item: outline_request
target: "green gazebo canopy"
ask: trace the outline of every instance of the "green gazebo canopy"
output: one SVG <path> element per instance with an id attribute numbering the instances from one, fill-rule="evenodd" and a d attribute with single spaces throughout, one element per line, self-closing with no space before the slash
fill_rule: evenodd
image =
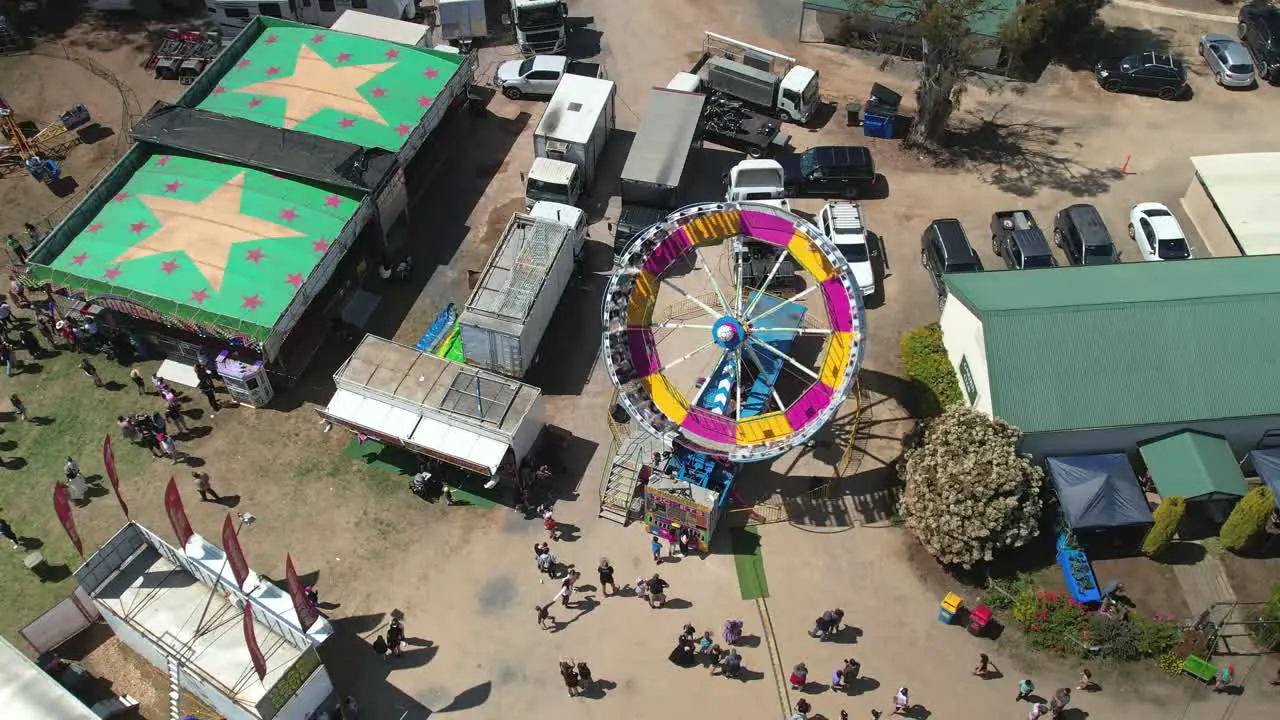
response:
<path id="1" fill-rule="evenodd" d="M 1247 484 L 1228 442 L 1219 436 L 1188 430 L 1140 445 L 1139 449 L 1160 495 L 1166 497 L 1181 497 L 1189 500 L 1228 497 L 1241 497 L 1247 493 Z"/>

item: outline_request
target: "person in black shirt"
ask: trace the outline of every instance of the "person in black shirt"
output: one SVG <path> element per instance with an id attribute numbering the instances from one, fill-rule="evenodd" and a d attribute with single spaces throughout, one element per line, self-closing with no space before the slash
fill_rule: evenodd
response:
<path id="1" fill-rule="evenodd" d="M 606 596 L 616 594 L 617 590 L 614 578 L 614 569 L 607 558 L 601 558 L 598 568 L 598 575 L 601 587 L 601 592 Z"/>
<path id="2" fill-rule="evenodd" d="M 666 599 L 665 594 L 665 590 L 669 585 L 666 580 L 661 579 L 659 575 L 655 573 L 647 583 L 647 587 L 650 598 L 650 605 L 654 608 L 661 608 Z"/>

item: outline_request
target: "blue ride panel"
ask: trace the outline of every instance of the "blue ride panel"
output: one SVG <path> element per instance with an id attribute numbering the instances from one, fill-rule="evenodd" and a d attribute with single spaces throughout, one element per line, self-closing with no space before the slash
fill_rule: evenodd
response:
<path id="1" fill-rule="evenodd" d="M 456 318 L 456 308 L 453 303 L 449 303 L 444 310 L 442 310 L 415 347 L 420 352 L 432 352 L 440 340 L 447 335 L 446 329 L 451 328 Z"/>
<path id="2" fill-rule="evenodd" d="M 720 364 L 711 374 L 697 401 L 697 406 L 722 415 L 727 412 L 736 379 L 736 364 L 733 358 L 726 355 L 722 360 Z"/>
<path id="3" fill-rule="evenodd" d="M 759 361 L 758 373 L 754 382 L 742 399 L 741 418 L 747 418 L 764 413 L 772 396 L 772 391 L 778 380 L 784 361 L 775 354 L 755 347 L 754 354 Z M 765 293 L 755 306 L 753 313 L 759 315 L 785 302 L 786 306 L 764 319 L 765 326 L 773 328 L 800 328 L 807 310 L 802 304 L 785 301 Z M 764 342 L 783 353 L 789 353 L 797 333 L 782 331 L 754 333 L 748 342 L 757 343 Z M 747 303 L 755 302 L 755 293 Z"/>

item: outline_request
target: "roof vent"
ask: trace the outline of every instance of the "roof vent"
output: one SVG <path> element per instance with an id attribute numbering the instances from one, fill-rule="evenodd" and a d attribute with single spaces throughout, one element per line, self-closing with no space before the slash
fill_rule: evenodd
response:
<path id="1" fill-rule="evenodd" d="M 567 105 L 567 110 L 571 112 L 580 112 L 584 107 L 582 103 L 578 102 L 572 102 Z"/>

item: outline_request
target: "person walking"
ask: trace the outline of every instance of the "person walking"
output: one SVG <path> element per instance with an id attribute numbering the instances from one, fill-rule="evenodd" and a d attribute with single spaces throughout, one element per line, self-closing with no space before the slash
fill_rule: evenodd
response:
<path id="1" fill-rule="evenodd" d="M 48 319 L 44 315 L 36 314 L 36 322 L 37 330 L 50 346 L 56 350 L 58 345 L 54 331 Z"/>
<path id="2" fill-rule="evenodd" d="M 607 558 L 602 557 L 597 568 L 599 581 L 601 586 L 601 592 L 605 597 L 616 594 L 617 590 L 614 578 L 614 569 Z"/>
<path id="3" fill-rule="evenodd" d="M 0 340 L 0 363 L 3 363 L 6 377 L 12 377 L 12 368 L 14 360 L 12 349 L 7 342 Z"/>
<path id="4" fill-rule="evenodd" d="M 564 682 L 569 696 L 574 698 L 578 693 L 578 679 L 577 674 L 573 666 L 568 662 L 562 661 L 559 663 L 560 673 Z"/>
<path id="5" fill-rule="evenodd" d="M 180 401 L 176 399 L 168 404 L 164 416 L 168 421 L 173 423 L 180 432 L 187 433 L 190 429 L 182 412 Z"/>
<path id="6" fill-rule="evenodd" d="M 661 608 L 666 600 L 665 591 L 670 584 L 656 573 L 647 581 L 647 589 L 649 596 L 650 608 Z"/>
<path id="7" fill-rule="evenodd" d="M 840 692 L 846 690 L 843 666 L 839 666 L 833 672 L 831 682 L 831 690 L 834 692 Z"/>
<path id="8" fill-rule="evenodd" d="M 1035 689 L 1034 685 L 1030 679 L 1024 679 L 1019 682 L 1018 693 L 1015 699 L 1015 702 L 1021 701 L 1029 698 Z"/>
<path id="9" fill-rule="evenodd" d="M 744 624 L 742 620 L 738 619 L 726 619 L 722 626 L 722 640 L 729 646 L 735 646 L 740 640 L 743 633 Z"/>
<path id="10" fill-rule="evenodd" d="M 85 357 L 80 360 L 79 366 L 83 373 L 93 381 L 96 387 L 102 388 L 104 384 L 95 366 Z"/>
<path id="11" fill-rule="evenodd" d="M 807 677 L 808 671 L 806 666 L 803 662 L 795 665 L 789 677 L 789 683 L 792 690 L 801 690 L 807 685 Z"/>
<path id="12" fill-rule="evenodd" d="M 210 477 L 208 473 L 197 471 L 192 471 L 191 475 L 195 482 L 196 487 L 202 502 L 211 502 L 210 497 L 212 497 L 212 501 L 220 501 L 221 497 L 211 486 Z"/>
<path id="13" fill-rule="evenodd" d="M 1028 715 L 1028 720 L 1037 720 L 1049 714 L 1050 710 L 1048 706 L 1042 703 L 1033 703 Z"/>
<path id="14" fill-rule="evenodd" d="M 546 603 L 548 604 L 535 606 L 535 611 L 540 629 L 547 630 L 553 629 L 556 625 L 556 619 L 550 614 L 549 609 L 553 603 Z"/>
<path id="15" fill-rule="evenodd" d="M 341 720 L 358 720 L 359 714 L 359 708 L 355 700 L 352 696 L 346 696 L 339 707 L 339 712 Z"/>
<path id="16" fill-rule="evenodd" d="M 542 513 L 543 523 L 550 540 L 554 541 L 558 540 L 558 534 L 552 508 L 546 507 Z"/>
<path id="17" fill-rule="evenodd" d="M 211 409 L 211 414 L 216 415 L 220 407 L 220 406 L 216 393 L 212 384 L 207 382 L 200 389 L 202 393 L 206 398 Z"/>
<path id="18" fill-rule="evenodd" d="M 136 388 L 139 396 L 143 396 L 147 394 L 145 380 L 137 368 L 133 368 L 130 372 L 130 379 Z"/>
<path id="19" fill-rule="evenodd" d="M 835 608 L 824 612 L 820 617 L 815 620 L 815 625 L 813 629 L 808 632 L 810 636 L 823 640 L 838 631 L 843 620 L 844 612 L 841 608 Z"/>
<path id="20" fill-rule="evenodd" d="M 403 652 L 403 646 L 405 638 L 405 631 L 402 622 L 398 619 L 393 618 L 388 628 L 387 635 L 387 643 L 391 655 L 397 657 L 401 656 Z"/>
<path id="21" fill-rule="evenodd" d="M 1094 686 L 1091 671 L 1086 667 L 1081 669 L 1081 677 L 1076 689 L 1086 691 L 1091 690 Z"/>
<path id="22" fill-rule="evenodd" d="M 0 300 L 0 327 L 7 331 L 12 328 L 13 316 L 12 307 L 5 301 Z"/>
<path id="23" fill-rule="evenodd" d="M 152 427 L 160 434 L 168 434 L 167 423 L 164 416 L 159 412 L 155 412 L 150 417 L 149 421 Z"/>
<path id="24" fill-rule="evenodd" d="M 726 654 L 725 650 L 718 644 L 713 644 L 705 656 L 710 669 L 709 674 L 714 676 L 720 668 L 721 663 Z"/>
<path id="25" fill-rule="evenodd" d="M 171 436 L 165 433 L 158 433 L 155 438 L 159 443 L 160 448 L 165 456 L 170 458 L 173 464 L 177 464 L 181 458 L 185 458 L 185 454 L 177 450 L 176 444 Z"/>
<path id="26" fill-rule="evenodd" d="M 576 662 L 576 671 L 578 676 L 579 686 L 582 692 L 586 692 L 590 690 L 593 683 L 592 674 L 587 664 L 582 661 Z"/>
<path id="27" fill-rule="evenodd" d="M 651 538 L 651 542 L 650 547 L 652 556 L 654 560 L 655 564 L 661 564 L 662 558 L 662 546 L 660 541 L 656 535 L 652 535 Z"/>
<path id="28" fill-rule="evenodd" d="M 796 711 L 792 716 L 791 720 L 808 720 L 809 714 L 812 710 L 810 703 L 806 699 L 802 698 L 796 702 Z"/>
<path id="29" fill-rule="evenodd" d="M 1070 688 L 1061 688 L 1055 691 L 1049 702 L 1049 708 L 1051 715 L 1055 718 L 1059 717 L 1070 702 L 1071 694 Z"/>
<path id="30" fill-rule="evenodd" d="M 899 714 L 906 715 L 910 714 L 911 705 L 909 697 L 909 689 L 904 686 L 899 688 L 894 698 L 894 711 L 890 714 L 895 715 Z"/>
<path id="31" fill-rule="evenodd" d="M 976 664 L 972 671 L 973 675 L 985 678 L 990 671 L 992 667 L 988 654 L 980 653 Z"/>
<path id="32" fill-rule="evenodd" d="M 15 413 L 21 417 L 25 421 L 30 421 L 27 409 L 20 397 L 16 394 L 11 394 L 10 398 L 10 402 L 14 409 Z"/>
<path id="33" fill-rule="evenodd" d="M 29 250 L 11 233 L 6 236 L 6 245 L 12 250 L 19 260 L 19 264 L 26 264 Z"/>
<path id="34" fill-rule="evenodd" d="M 71 480 L 79 476 L 81 471 L 77 463 L 72 456 L 68 456 L 64 468 L 65 475 L 67 480 Z"/>
<path id="35" fill-rule="evenodd" d="M 11 542 L 12 545 L 12 549 L 17 550 L 22 549 L 19 538 L 5 519 L 0 518 L 0 535 Z"/>

